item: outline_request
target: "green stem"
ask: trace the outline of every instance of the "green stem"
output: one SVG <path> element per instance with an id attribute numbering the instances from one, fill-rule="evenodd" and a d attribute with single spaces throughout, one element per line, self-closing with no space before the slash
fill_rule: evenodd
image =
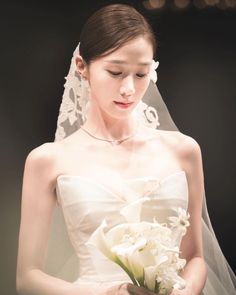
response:
<path id="1" fill-rule="evenodd" d="M 154 292 L 158 294 L 159 292 L 160 286 L 160 282 L 159 284 L 156 280 L 155 283 L 155 291 Z"/>
<path id="2" fill-rule="evenodd" d="M 129 271 L 129 270 L 122 262 L 118 257 L 116 257 L 116 261 L 115 261 L 123 270 L 124 268 L 124 270 L 128 275 L 132 281 L 134 285 L 139 286 L 139 285 L 133 275 L 132 272 Z"/>
<path id="3" fill-rule="evenodd" d="M 143 270 L 143 274 L 141 278 L 137 279 L 137 280 L 139 284 L 139 286 L 145 287 L 146 289 L 145 285 L 144 276 L 144 268 Z"/>

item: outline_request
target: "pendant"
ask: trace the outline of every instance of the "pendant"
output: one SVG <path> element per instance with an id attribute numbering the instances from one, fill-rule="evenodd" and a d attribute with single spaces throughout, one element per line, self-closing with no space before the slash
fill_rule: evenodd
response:
<path id="1" fill-rule="evenodd" d="M 121 142 L 122 141 L 116 140 L 115 140 L 110 143 L 113 145 L 119 145 Z"/>

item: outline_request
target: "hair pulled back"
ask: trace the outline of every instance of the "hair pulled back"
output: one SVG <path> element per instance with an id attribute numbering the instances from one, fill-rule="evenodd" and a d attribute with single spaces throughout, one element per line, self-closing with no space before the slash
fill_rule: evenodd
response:
<path id="1" fill-rule="evenodd" d="M 80 53 L 86 63 L 89 65 L 91 61 L 110 54 L 130 41 L 142 36 L 148 40 L 152 44 L 153 50 L 153 55 L 155 55 L 157 45 L 154 33 L 151 27 L 145 17 L 139 13 L 136 9 L 131 6 L 124 4 L 111 4 L 113 5 L 108 5 L 98 10 L 88 18 L 82 29 L 80 36 Z"/>

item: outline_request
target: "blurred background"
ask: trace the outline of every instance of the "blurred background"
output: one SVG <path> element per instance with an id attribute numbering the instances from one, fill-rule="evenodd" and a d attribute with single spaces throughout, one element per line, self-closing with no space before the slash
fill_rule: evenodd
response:
<path id="1" fill-rule="evenodd" d="M 206 193 L 209 212 L 216 234 L 225 255 L 235 272 L 236 269 L 235 216 L 236 195 L 235 168 L 236 150 L 235 131 L 236 82 L 236 0 L 200 0 L 192 1 L 184 0 L 166 1 L 162 0 L 128 1 L 27 1 L 10 1 L 1 1 L 0 16 L 0 75 L 0 133 L 0 192 L 1 200 L 0 223 L 1 235 L 0 294 L 15 295 L 15 279 L 20 213 L 21 193 L 24 164 L 27 154 L 36 147 L 46 142 L 54 141 L 55 127 L 63 90 L 64 78 L 67 74 L 73 52 L 79 41 L 80 32 L 83 24 L 91 14 L 102 6 L 114 3 L 123 3 L 132 5 L 148 19 L 156 34 L 158 45 L 156 58 L 159 62 L 157 85 L 177 126 L 181 131 L 197 140 L 202 150 Z"/>

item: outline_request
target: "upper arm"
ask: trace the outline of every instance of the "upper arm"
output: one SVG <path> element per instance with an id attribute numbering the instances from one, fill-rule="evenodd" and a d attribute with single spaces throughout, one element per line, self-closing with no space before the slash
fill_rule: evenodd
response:
<path id="1" fill-rule="evenodd" d="M 27 157 L 25 163 L 22 190 L 21 215 L 19 238 L 18 258 L 17 263 L 17 280 L 24 276 L 28 270 L 35 268 L 42 269 L 45 259 L 48 239 L 52 215 L 56 202 L 54 185 L 55 179 L 55 143 L 46 143 L 31 151 Z"/>
<path id="2" fill-rule="evenodd" d="M 203 167 L 201 150 L 199 144 L 192 138 L 186 135 L 185 138 L 180 149 L 180 154 L 184 169 L 187 177 L 189 198 L 188 201 L 188 211 L 190 215 L 190 220 L 189 218 L 190 225 L 187 229 L 187 234 L 183 237 L 181 245 L 182 256 L 188 260 L 196 256 L 203 257 L 202 234 L 202 224 L 201 220 L 202 214 L 202 208 L 204 189 L 204 182 Z"/>

